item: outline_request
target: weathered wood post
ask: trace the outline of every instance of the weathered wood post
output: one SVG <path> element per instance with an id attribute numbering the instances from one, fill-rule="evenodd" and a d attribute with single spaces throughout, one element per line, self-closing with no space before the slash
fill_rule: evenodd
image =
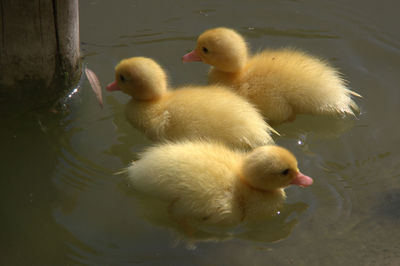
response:
<path id="1" fill-rule="evenodd" d="M 17 102 L 23 108 L 35 107 L 53 102 L 77 82 L 81 73 L 80 68 L 79 37 L 79 17 L 78 0 L 0 0 L 0 104 L 13 103 Z"/>

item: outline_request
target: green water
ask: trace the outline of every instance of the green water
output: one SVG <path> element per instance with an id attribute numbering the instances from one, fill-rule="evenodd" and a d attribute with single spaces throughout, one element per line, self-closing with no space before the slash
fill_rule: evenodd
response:
<path id="1" fill-rule="evenodd" d="M 104 108 L 100 109 L 87 81 L 83 80 L 75 94 L 65 100 L 65 108 L 57 113 L 36 110 L 21 114 L 13 112 L 2 114 L 1 147 L 2 174 L 1 179 L 1 265 L 281 265 L 400 265 L 400 154 L 399 91 L 400 37 L 398 12 L 400 5 L 397 1 L 239 1 L 125 1 L 80 1 L 80 33 L 85 64 L 95 72 L 104 86 L 114 79 L 113 69 L 120 59 L 133 56 L 146 56 L 154 58 L 167 69 L 172 87 L 190 83 L 205 84 L 208 66 L 199 63 L 181 64 L 181 56 L 193 48 L 197 35 L 206 29 L 218 26 L 232 27 L 245 35 L 253 52 L 266 47 L 275 48 L 285 46 L 297 47 L 326 59 L 343 72 L 351 87 L 365 97 L 358 102 L 362 112 L 358 119 L 350 121 L 301 116 L 296 121 L 276 128 L 284 135 L 276 139 L 277 143 L 291 150 L 298 158 L 301 171 L 314 178 L 315 183 L 307 189 L 289 188 L 286 212 L 257 231 L 237 234 L 234 238 L 211 241 L 204 239 L 189 247 L 179 237 L 173 228 L 158 225 L 139 214 L 140 205 L 122 178 L 113 174 L 137 157 L 137 153 L 152 143 L 130 126 L 123 115 L 123 108 L 128 99 L 125 94 L 104 92 Z"/>

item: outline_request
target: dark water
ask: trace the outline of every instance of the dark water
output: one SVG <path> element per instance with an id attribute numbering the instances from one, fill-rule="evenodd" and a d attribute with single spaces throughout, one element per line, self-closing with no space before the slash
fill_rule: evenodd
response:
<path id="1" fill-rule="evenodd" d="M 182 64 L 180 57 L 194 47 L 197 35 L 206 29 L 218 26 L 233 27 L 245 35 L 253 51 L 268 47 L 292 46 L 305 50 L 328 60 L 343 72 L 351 87 L 365 97 L 357 101 L 363 112 L 357 120 L 347 121 L 301 116 L 295 122 L 277 127 L 283 136 L 275 140 L 298 155 L 301 171 L 315 178 L 315 184 L 308 189 L 289 188 L 287 207 L 277 219 L 254 231 L 239 233 L 230 239 L 203 240 L 190 247 L 171 228 L 158 225 L 139 215 L 140 206 L 122 178 L 113 174 L 137 157 L 136 153 L 152 143 L 128 124 L 122 112 L 127 95 L 104 92 L 105 106 L 100 110 L 87 81 L 83 80 L 76 93 L 67 99 L 64 112 L 31 111 L 23 114 L 13 113 L 2 115 L 1 146 L 2 177 L 1 182 L 1 263 L 5 265 L 273 265 L 400 265 L 400 142 L 399 99 L 400 33 L 398 12 L 400 5 L 397 1 L 209 1 L 80 1 L 80 33 L 85 64 L 97 73 L 103 85 L 113 80 L 113 69 L 120 59 L 133 56 L 146 56 L 154 58 L 167 69 L 173 86 L 191 83 L 205 84 L 207 66 L 200 64 Z"/>

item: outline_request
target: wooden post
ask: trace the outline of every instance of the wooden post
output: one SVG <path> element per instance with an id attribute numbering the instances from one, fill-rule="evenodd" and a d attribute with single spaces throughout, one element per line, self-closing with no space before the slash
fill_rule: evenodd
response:
<path id="1" fill-rule="evenodd" d="M 79 21 L 78 0 L 0 0 L 0 104 L 17 102 L 26 107 L 34 107 L 53 102 L 77 82 L 81 73 L 80 69 L 79 46 Z"/>

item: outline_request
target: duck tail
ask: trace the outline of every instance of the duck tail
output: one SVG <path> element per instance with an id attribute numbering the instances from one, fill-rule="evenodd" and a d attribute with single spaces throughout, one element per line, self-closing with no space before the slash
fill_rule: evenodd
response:
<path id="1" fill-rule="evenodd" d="M 118 171 L 113 173 L 113 174 L 117 176 L 118 175 L 125 175 L 128 171 L 128 167 L 124 167 L 126 168 L 123 168 Z"/>
<path id="2" fill-rule="evenodd" d="M 281 134 L 273 128 L 270 126 L 269 127 L 269 131 L 277 135 L 277 136 L 281 136 Z"/>
<path id="3" fill-rule="evenodd" d="M 363 96 L 351 90 L 348 90 L 347 88 L 347 92 L 351 95 L 356 97 L 363 98 Z"/>
<path id="4" fill-rule="evenodd" d="M 361 112 L 360 109 L 357 104 L 353 101 L 351 101 L 349 105 L 353 115 L 355 116 L 360 115 Z"/>
<path id="5" fill-rule="evenodd" d="M 351 110 L 351 113 L 355 116 L 360 114 L 361 113 L 360 109 L 356 103 L 352 100 L 350 100 L 349 106 Z M 347 89 L 346 88 L 346 92 L 352 96 L 359 97 L 359 98 L 363 98 L 362 95 L 359 94 L 351 90 Z"/>

